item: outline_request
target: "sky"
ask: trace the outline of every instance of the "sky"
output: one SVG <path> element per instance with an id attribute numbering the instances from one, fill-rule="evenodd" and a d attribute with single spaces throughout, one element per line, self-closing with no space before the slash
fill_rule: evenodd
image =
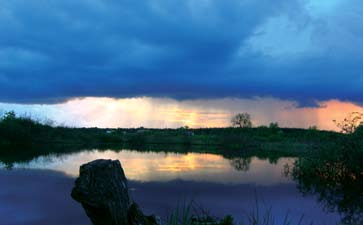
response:
<path id="1" fill-rule="evenodd" d="M 363 2 L 359 0 L 179 0 L 172 1 L 158 0 L 78 0 L 1 0 L 0 5 L 0 111 L 14 110 L 54 120 L 58 123 L 70 126 L 129 127 L 147 126 L 154 127 L 175 127 L 185 125 L 195 127 L 228 126 L 230 115 L 240 111 L 250 112 L 256 124 L 267 124 L 272 121 L 277 121 L 285 126 L 306 127 L 312 125 L 320 125 L 322 129 L 334 129 L 331 119 L 341 119 L 352 110 L 363 111 Z"/>

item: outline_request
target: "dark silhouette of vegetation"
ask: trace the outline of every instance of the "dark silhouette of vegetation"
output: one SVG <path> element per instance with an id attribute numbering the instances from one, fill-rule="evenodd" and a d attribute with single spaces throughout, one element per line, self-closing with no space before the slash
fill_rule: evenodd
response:
<path id="1" fill-rule="evenodd" d="M 235 158 L 230 160 L 230 165 L 238 171 L 248 171 L 250 167 L 251 161 L 252 159 L 250 157 L 244 158 L 246 157 L 238 157 L 240 158 Z"/>
<path id="2" fill-rule="evenodd" d="M 343 216 L 342 224 L 363 224 L 363 163 L 363 136 L 362 127 L 358 127 L 353 134 L 345 135 L 334 142 L 334 145 L 324 146 L 301 157 L 297 160 L 293 168 L 287 168 L 287 173 L 298 182 L 298 186 L 301 192 L 305 194 L 313 194 L 318 196 L 319 201 L 323 203 L 329 211 L 337 211 Z"/>
<path id="3" fill-rule="evenodd" d="M 232 117 L 231 122 L 233 127 L 246 128 L 250 128 L 252 127 L 252 123 L 250 114 L 246 113 L 239 113 Z"/>
<path id="4" fill-rule="evenodd" d="M 269 128 L 272 129 L 278 129 L 279 127 L 278 123 L 276 122 L 272 122 L 269 124 Z"/>
<path id="5" fill-rule="evenodd" d="M 354 132 L 359 126 L 363 126 L 363 113 L 359 112 L 351 112 L 343 121 L 339 121 L 333 120 L 333 121 L 341 130 L 341 132 L 349 134 L 354 133 Z"/>
<path id="6" fill-rule="evenodd" d="M 277 124 L 271 124 L 270 127 L 263 127 L 239 129 L 231 128 L 206 128 L 192 129 L 183 127 L 178 129 L 148 129 L 144 128 L 116 129 L 79 128 L 56 127 L 49 125 L 52 123 L 44 124 L 27 117 L 18 117 L 12 112 L 5 114 L 0 120 L 0 152 L 17 148 L 30 149 L 31 146 L 68 145 L 81 145 L 128 144 L 141 147 L 147 145 L 153 144 L 191 146 L 219 146 L 219 149 L 230 149 L 237 152 L 255 150 L 262 150 L 280 152 L 287 154 L 300 154 L 309 150 L 319 148 L 320 145 L 328 145 L 343 134 L 333 132 L 286 128 L 279 128 Z"/>
<path id="7" fill-rule="evenodd" d="M 13 112 L 7 112 L 0 120 L 0 149 L 8 149 L 27 146 L 26 147 L 34 145 L 54 143 L 67 144 L 101 143 L 112 143 L 121 142 L 121 136 L 113 133 L 107 133 L 107 129 L 89 128 L 77 128 L 57 127 L 53 127 L 48 123 L 44 124 L 29 117 L 19 117 Z"/>
<path id="8" fill-rule="evenodd" d="M 246 221 L 235 222 L 233 217 L 231 215 L 227 215 L 223 218 L 219 218 L 212 216 L 200 207 L 193 201 L 187 204 L 185 202 L 180 208 L 179 204 L 177 207 L 171 214 L 168 219 L 167 225 L 233 225 L 237 224 L 244 225 L 277 225 L 273 214 L 271 208 L 266 210 L 260 209 L 260 205 L 256 196 L 256 204 L 252 210 L 245 215 Z M 295 223 L 292 223 L 288 212 L 286 212 L 283 223 L 277 223 L 280 225 L 292 225 Z M 302 224 L 304 221 L 304 216 L 302 215 L 299 220 L 298 225 Z M 309 223 L 309 224 L 313 225 L 313 222 Z"/>

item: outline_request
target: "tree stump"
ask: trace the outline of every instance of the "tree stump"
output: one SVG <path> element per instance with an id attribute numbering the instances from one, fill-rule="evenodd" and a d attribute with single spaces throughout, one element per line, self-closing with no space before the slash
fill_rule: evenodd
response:
<path id="1" fill-rule="evenodd" d="M 72 198 L 81 203 L 86 213 L 94 225 L 156 225 L 156 219 L 152 216 L 145 216 L 141 211 L 136 204 L 131 202 L 128 192 L 127 180 L 123 170 L 119 161 L 105 160 L 99 159 L 83 165 L 80 168 L 80 175 L 76 182 L 71 194 Z"/>

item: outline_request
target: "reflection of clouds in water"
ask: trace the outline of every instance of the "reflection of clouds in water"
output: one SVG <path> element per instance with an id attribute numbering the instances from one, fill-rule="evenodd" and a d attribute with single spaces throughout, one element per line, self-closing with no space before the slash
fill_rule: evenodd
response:
<path id="1" fill-rule="evenodd" d="M 297 224 L 303 214 L 305 216 L 302 225 L 309 224 L 313 221 L 317 224 L 335 224 L 339 219 L 338 215 L 324 212 L 314 196 L 303 196 L 298 190 L 295 183 L 276 184 L 269 186 L 262 186 L 250 184 L 219 184 L 207 182 L 183 181 L 178 180 L 167 182 L 145 182 L 129 181 L 130 193 L 133 200 L 139 204 L 147 215 L 152 214 L 160 216 L 166 220 L 172 211 L 179 206 L 182 200 L 193 200 L 201 207 L 209 212 L 212 216 L 222 217 L 226 215 L 232 215 L 239 224 L 256 206 L 256 194 L 258 198 L 260 211 L 265 212 L 271 208 L 276 224 L 282 224 L 288 211 L 292 224 Z M 70 196 L 70 192 L 74 184 L 74 178 L 67 177 L 63 174 L 47 170 L 15 170 L 9 171 L 0 170 L 0 181 L 7 181 L 0 184 L 0 217 L 1 225 L 53 225 L 65 224 L 70 225 L 91 224 L 80 204 L 73 200 Z"/>
<path id="2" fill-rule="evenodd" d="M 81 205 L 74 201 L 70 196 L 70 192 L 74 184 L 74 179 L 68 177 L 61 173 L 47 170 L 15 170 L 0 170 L 0 179 L 1 183 L 0 188 L 0 225 L 55 225 L 64 224 L 71 225 L 89 225 L 91 222 L 84 212 Z"/>
<path id="3" fill-rule="evenodd" d="M 191 153 L 185 154 L 171 153 L 141 152 L 125 150 L 119 152 L 109 151 L 101 151 L 93 150 L 84 152 L 62 155 L 52 155 L 45 157 L 39 157 L 27 163 L 20 163 L 14 164 L 14 168 L 27 168 L 50 169 L 64 172 L 72 176 L 78 176 L 79 166 L 90 161 L 101 158 L 106 159 L 116 159 L 120 160 L 125 171 L 127 177 L 132 180 L 147 181 L 168 181 L 178 179 L 196 181 L 204 181 L 220 183 L 254 183 L 264 185 L 269 185 L 279 183 L 287 183 L 292 182 L 282 175 L 285 163 L 291 163 L 295 160 L 291 158 L 281 158 L 275 164 L 271 164 L 268 160 L 263 160 L 253 157 L 248 160 L 248 169 L 239 172 L 235 167 L 231 165 L 231 161 L 218 155 L 210 154 Z"/>
<path id="4" fill-rule="evenodd" d="M 348 112 L 357 111 L 363 111 L 363 107 L 349 102 L 343 102 L 335 100 L 331 100 L 322 102 L 317 102 L 318 107 L 298 107 L 297 102 L 272 98 L 263 98 L 239 99 L 233 98 L 177 101 L 172 99 L 164 98 L 151 98 L 145 97 L 141 98 L 115 99 L 109 98 L 90 98 L 74 99 L 62 104 L 50 105 L 26 105 L 6 104 L 0 103 L 0 108 L 9 109 L 13 109 L 21 114 L 27 112 L 38 117 L 46 117 L 55 120 L 57 124 L 63 124 L 71 126 L 100 127 L 138 127 L 142 126 L 147 127 L 164 128 L 169 127 L 173 128 L 187 125 L 191 127 L 224 127 L 230 125 L 230 119 L 233 114 L 240 112 L 246 112 L 251 113 L 254 125 L 267 125 L 271 122 L 278 122 L 281 127 L 301 127 L 306 128 L 313 125 L 317 125 L 319 129 L 323 129 L 332 130 L 337 129 L 332 119 L 342 120 Z"/>
<path id="5" fill-rule="evenodd" d="M 64 172 L 72 176 L 79 176 L 79 167 L 83 164 L 97 159 L 91 156 L 97 153 L 97 150 L 87 150 L 82 152 L 69 154 L 51 154 L 46 156 L 42 156 L 35 158 L 28 162 L 22 163 L 14 163 L 13 168 L 25 168 L 46 169 L 50 169 Z"/>

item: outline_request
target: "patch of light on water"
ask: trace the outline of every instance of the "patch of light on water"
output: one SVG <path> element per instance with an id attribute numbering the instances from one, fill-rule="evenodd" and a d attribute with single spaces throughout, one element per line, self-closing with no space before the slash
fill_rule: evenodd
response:
<path id="1" fill-rule="evenodd" d="M 128 150 L 124 150 L 117 152 L 109 150 L 105 151 L 93 150 L 76 153 L 59 155 L 40 156 L 27 163 L 15 163 L 13 168 L 26 168 L 49 169 L 63 172 L 74 177 L 78 176 L 80 165 L 96 159 L 107 159 L 120 160 L 126 175 L 128 179 L 146 182 L 159 181 L 184 180 L 236 184 L 247 184 L 272 185 L 282 183 L 292 183 L 289 179 L 283 175 L 285 165 L 294 163 L 295 158 L 282 158 L 272 163 L 267 160 L 254 157 L 245 159 L 243 158 L 227 159 L 220 155 L 201 153 L 189 153 L 185 154 L 175 153 L 153 152 L 141 152 Z"/>

